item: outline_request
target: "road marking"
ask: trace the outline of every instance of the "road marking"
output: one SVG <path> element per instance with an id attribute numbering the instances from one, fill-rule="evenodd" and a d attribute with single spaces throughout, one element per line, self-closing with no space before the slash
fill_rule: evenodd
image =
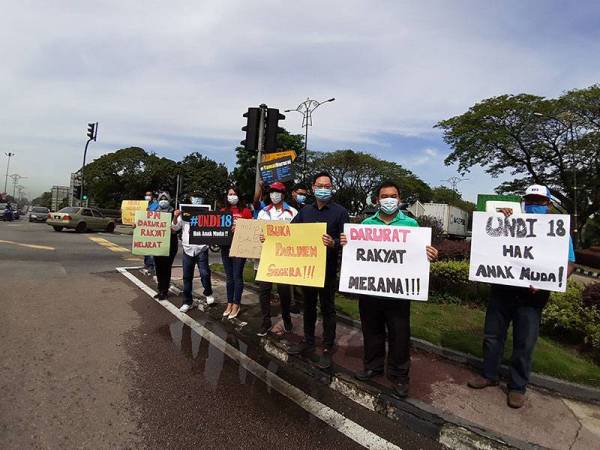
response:
<path id="1" fill-rule="evenodd" d="M 0 243 L 10 244 L 28 248 L 53 251 L 56 249 L 54 247 L 39 245 L 31 244 L 27 244 L 16 242 L 4 240 L 0 240 Z"/>
<path id="2" fill-rule="evenodd" d="M 90 240 L 114 252 L 119 253 L 130 253 L 130 250 L 124 247 L 118 245 L 106 239 L 98 237 L 94 237 L 92 236 L 87 238 L 90 239 Z"/>
<path id="3" fill-rule="evenodd" d="M 180 312 L 178 308 L 167 300 L 160 300 L 152 298 L 157 293 L 127 270 L 139 269 L 142 267 L 120 267 L 115 269 L 127 278 L 154 300 L 218 349 L 271 388 L 273 388 L 305 410 L 346 436 L 366 448 L 373 449 L 401 449 L 397 446 L 342 415 L 281 378 L 277 375 L 253 360 L 197 322 L 186 314 Z"/>

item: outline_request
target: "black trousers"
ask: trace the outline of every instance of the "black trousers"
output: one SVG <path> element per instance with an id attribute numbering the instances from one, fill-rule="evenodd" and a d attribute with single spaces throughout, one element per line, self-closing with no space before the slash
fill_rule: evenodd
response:
<path id="1" fill-rule="evenodd" d="M 410 364 L 410 301 L 368 296 L 359 296 L 359 309 L 364 342 L 364 363 L 365 369 L 383 371 L 385 366 L 386 352 L 386 337 L 388 344 L 387 373 L 389 377 L 403 383 L 408 383 Z"/>
<path id="2" fill-rule="evenodd" d="M 158 292 L 165 294 L 168 292 L 170 286 L 172 266 L 173 263 L 178 250 L 178 240 L 176 234 L 172 234 L 171 237 L 169 256 L 154 256 L 155 271 L 156 273 L 158 285 Z"/>
<path id="3" fill-rule="evenodd" d="M 304 331 L 305 341 L 309 344 L 314 345 L 315 341 L 315 331 L 317 316 L 317 302 L 320 302 L 321 313 L 323 320 L 323 337 L 324 347 L 332 349 L 335 343 L 336 331 L 336 322 L 335 293 L 337 285 L 337 281 L 336 277 L 329 277 L 325 279 L 324 288 L 303 287 L 304 305 Z"/>
<path id="4" fill-rule="evenodd" d="M 269 282 L 262 282 L 258 281 L 259 293 L 259 298 L 264 327 L 271 328 L 271 303 L 270 301 L 272 288 L 274 284 Z M 291 290 L 292 286 L 284 284 L 277 284 L 277 290 L 280 299 L 282 318 L 286 319 L 290 319 Z"/>

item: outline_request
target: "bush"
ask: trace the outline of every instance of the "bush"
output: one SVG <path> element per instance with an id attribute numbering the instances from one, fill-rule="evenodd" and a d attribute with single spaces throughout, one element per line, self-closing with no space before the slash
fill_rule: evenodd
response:
<path id="1" fill-rule="evenodd" d="M 461 261 L 468 260 L 470 256 L 470 241 L 462 240 L 450 240 L 446 239 L 433 246 L 438 250 L 439 254 L 439 261 L 453 260 L 457 260 Z"/>
<path id="2" fill-rule="evenodd" d="M 469 261 L 439 261 L 431 264 L 430 277 L 430 286 L 431 298 L 433 302 L 448 303 L 457 303 L 457 298 L 459 303 L 464 303 L 481 304 L 485 302 L 489 293 L 489 286 L 485 284 L 472 282 L 468 280 L 469 274 Z"/>
<path id="3" fill-rule="evenodd" d="M 584 306 L 590 308 L 594 308 L 598 311 L 600 311 L 600 283 L 595 283 L 587 286 L 584 290 L 582 294 L 582 301 Z"/>

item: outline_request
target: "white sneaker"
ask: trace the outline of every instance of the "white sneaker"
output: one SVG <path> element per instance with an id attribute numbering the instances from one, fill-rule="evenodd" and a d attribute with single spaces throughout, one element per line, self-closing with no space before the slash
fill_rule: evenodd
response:
<path id="1" fill-rule="evenodd" d="M 212 295 L 208 295 L 210 296 L 206 296 L 206 301 L 207 305 L 210 305 L 214 303 L 215 301 L 214 296 Z"/>
<path id="2" fill-rule="evenodd" d="M 185 303 L 180 307 L 179 311 L 183 313 L 186 313 L 190 310 L 194 308 L 194 306 L 193 304 L 189 304 Z"/>

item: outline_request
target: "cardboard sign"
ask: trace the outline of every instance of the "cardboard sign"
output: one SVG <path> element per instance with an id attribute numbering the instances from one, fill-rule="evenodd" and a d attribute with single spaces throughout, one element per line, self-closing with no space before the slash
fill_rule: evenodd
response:
<path id="1" fill-rule="evenodd" d="M 268 223 L 273 224 L 284 224 L 287 222 L 261 220 L 243 219 L 240 218 L 235 221 L 235 230 L 230 251 L 230 256 L 246 258 L 259 259 L 261 255 L 262 247 L 260 240 L 261 233 L 264 234 L 264 225 Z"/>
<path id="2" fill-rule="evenodd" d="M 297 157 L 297 153 L 293 150 L 287 150 L 285 151 L 278 152 L 272 153 L 263 153 L 262 155 L 261 162 L 265 162 L 272 161 L 272 160 L 286 157 L 290 157 L 293 162 Z"/>
<path id="3" fill-rule="evenodd" d="M 323 287 L 325 280 L 326 258 L 326 248 L 322 241 L 322 235 L 326 233 L 326 223 L 298 224 L 282 224 L 267 222 L 265 226 L 265 241 L 263 245 L 256 279 L 260 281 L 317 287 Z"/>
<path id="4" fill-rule="evenodd" d="M 201 205 L 181 205 L 182 220 L 189 223 L 189 245 L 220 245 L 227 246 L 231 244 L 232 236 L 231 228 L 233 224 L 233 217 L 231 213 L 225 212 L 212 212 L 207 210 Z"/>
<path id="5" fill-rule="evenodd" d="M 135 211 L 146 211 L 149 202 L 146 200 L 123 200 L 121 206 L 121 215 L 122 223 L 126 225 L 133 225 L 135 220 Z"/>
<path id="6" fill-rule="evenodd" d="M 150 211 L 135 211 L 135 227 L 133 231 L 132 250 L 132 254 L 137 255 L 168 256 L 170 249 L 171 226 L 172 214 L 170 213 Z"/>
<path id="7" fill-rule="evenodd" d="M 276 181 L 285 182 L 295 179 L 292 168 L 292 159 L 288 157 L 281 158 L 266 162 L 262 162 L 259 166 L 259 170 L 263 181 L 267 184 L 272 183 Z"/>
<path id="8" fill-rule="evenodd" d="M 474 212 L 469 275 L 469 280 L 498 284 L 526 287 L 532 286 L 537 289 L 562 292 L 566 291 L 566 281 L 568 261 L 570 220 L 570 215 L 542 214 L 520 214 L 507 217 L 497 213 Z"/>
<path id="9" fill-rule="evenodd" d="M 430 264 L 426 252 L 426 247 L 431 241 L 431 228 L 401 227 L 378 225 L 345 224 L 344 229 L 348 242 L 343 249 L 339 290 L 343 292 L 391 298 L 427 301 L 428 296 Z"/>

